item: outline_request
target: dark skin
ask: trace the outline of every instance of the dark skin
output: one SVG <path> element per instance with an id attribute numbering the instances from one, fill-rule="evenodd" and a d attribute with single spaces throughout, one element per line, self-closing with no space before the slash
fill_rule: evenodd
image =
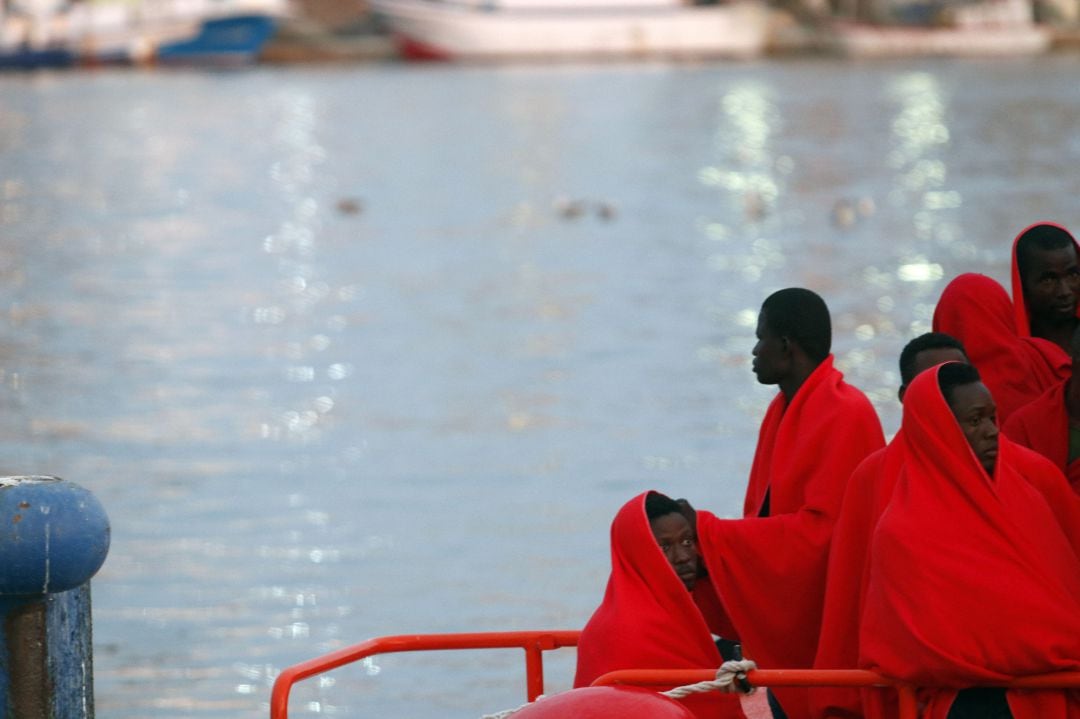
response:
<path id="1" fill-rule="evenodd" d="M 1051 341 L 1068 351 L 1071 338 L 1080 321 L 1076 318 L 1077 304 L 1080 299 L 1080 268 L 1075 247 L 1069 246 L 1050 250 L 1034 248 L 1027 251 L 1025 269 L 1021 277 L 1025 303 L 1028 310 L 1031 335 Z"/>
<path id="2" fill-rule="evenodd" d="M 996 406 L 988 389 L 980 382 L 955 386 L 948 404 L 964 435 L 980 463 L 991 478 L 993 478 L 998 452 L 999 429 L 997 425 Z"/>
<path id="3" fill-rule="evenodd" d="M 780 335 L 773 331 L 768 322 L 766 310 L 762 310 L 759 315 L 756 331 L 757 341 L 752 350 L 753 359 L 752 368 L 760 384 L 777 385 L 789 404 L 797 391 L 820 363 L 811 359 L 795 341 L 788 337 Z"/>
<path id="4" fill-rule="evenodd" d="M 915 355 L 913 366 L 916 376 L 929 369 L 945 362 L 959 362 L 965 364 L 969 363 L 968 358 L 960 349 L 951 348 L 933 348 L 920 351 Z M 898 399 L 902 402 L 908 385 L 904 384 L 898 389 Z"/>
<path id="5" fill-rule="evenodd" d="M 695 537 L 695 546 L 696 544 L 696 511 L 685 498 L 675 499 L 680 508 L 682 515 L 688 523 Z M 704 577 L 708 575 L 704 562 L 700 561 L 700 554 L 697 569 L 697 574 L 698 578 Z"/>
<path id="6" fill-rule="evenodd" d="M 673 512 L 650 520 L 650 527 L 659 546 L 678 577 L 687 589 L 692 591 L 699 575 L 700 559 L 693 527 L 683 514 Z"/>

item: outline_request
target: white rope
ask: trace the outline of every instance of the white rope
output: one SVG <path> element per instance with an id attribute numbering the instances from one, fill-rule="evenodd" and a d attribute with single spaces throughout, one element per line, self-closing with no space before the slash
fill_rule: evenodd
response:
<path id="1" fill-rule="evenodd" d="M 750 660 L 730 660 L 724 662 L 717 671 L 716 679 L 674 688 L 661 693 L 665 696 L 680 699 L 693 694 L 711 691 L 718 691 L 724 693 L 752 693 L 755 689 L 744 683 L 748 672 L 757 668 L 756 662 Z"/>
<path id="2" fill-rule="evenodd" d="M 757 668 L 756 662 L 750 660 L 730 660 L 724 662 L 717 671 L 715 679 L 674 688 L 660 694 L 676 699 L 684 698 L 693 694 L 714 691 L 718 691 L 722 693 L 740 693 L 749 694 L 754 692 L 754 688 L 745 683 L 748 672 Z M 514 709 L 483 715 L 480 719 L 505 719 L 531 704 L 527 703 Z M 543 699 L 542 694 L 537 700 Z"/>

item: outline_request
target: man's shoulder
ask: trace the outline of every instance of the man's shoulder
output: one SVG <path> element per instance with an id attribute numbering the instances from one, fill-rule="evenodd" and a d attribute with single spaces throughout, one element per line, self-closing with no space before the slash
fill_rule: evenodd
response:
<path id="1" fill-rule="evenodd" d="M 1065 381 L 1051 387 L 1042 394 L 1012 412 L 1001 425 L 1002 432 L 1011 439 L 1025 447 L 1037 446 L 1041 447 L 1060 432 L 1067 432 L 1069 419 L 1065 405 L 1064 391 Z"/>
<path id="2" fill-rule="evenodd" d="M 855 385 L 848 383 L 846 380 L 842 382 L 842 388 L 845 401 L 858 406 L 872 406 L 872 403 L 867 394 Z"/>
<path id="3" fill-rule="evenodd" d="M 1059 409 L 1064 410 L 1064 395 L 1066 379 L 1056 383 L 1017 409 L 1013 411 L 1006 422 L 1006 425 L 1013 424 L 1026 424 L 1032 421 L 1036 421 L 1040 424 L 1044 423 L 1048 413 Z"/>
<path id="4" fill-rule="evenodd" d="M 1034 477 L 1040 477 L 1045 474 L 1053 476 L 1059 475 L 1063 476 L 1060 469 L 1048 458 L 1042 454 L 1014 440 L 1012 444 L 1012 461 L 1021 474 L 1030 479 Z"/>
<path id="5" fill-rule="evenodd" d="M 831 438 L 830 446 L 837 451 L 850 451 L 853 447 L 850 442 L 873 449 L 884 444 L 884 437 L 879 415 L 866 394 L 856 387 L 841 380 L 830 391 L 818 393 L 806 407 L 807 411 L 804 416 L 811 417 L 815 431 Z"/>
<path id="6" fill-rule="evenodd" d="M 1010 446 L 1008 450 L 1008 460 L 1016 472 L 1029 484 L 1046 497 L 1053 498 L 1071 493 L 1068 480 L 1060 468 L 1051 460 L 1042 454 L 1018 442 L 1005 438 Z"/>
<path id="7" fill-rule="evenodd" d="M 813 418 L 812 423 L 821 430 L 832 433 L 866 433 L 883 440 L 880 422 L 876 410 L 868 397 L 862 390 L 846 381 L 842 372 L 831 365 L 831 355 L 827 365 L 819 367 L 819 373 L 809 385 L 808 393 L 803 400 L 801 416 L 805 419 Z"/>
<path id="8" fill-rule="evenodd" d="M 871 401 L 865 392 L 845 379 L 837 369 L 837 376 L 834 390 L 826 400 L 835 406 L 837 412 L 871 413 L 876 416 L 876 412 Z"/>

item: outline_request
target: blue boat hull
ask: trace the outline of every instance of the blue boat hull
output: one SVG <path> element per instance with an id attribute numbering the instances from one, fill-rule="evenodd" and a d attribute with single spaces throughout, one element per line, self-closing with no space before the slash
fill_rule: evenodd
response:
<path id="1" fill-rule="evenodd" d="M 157 52 L 157 60 L 166 63 L 191 64 L 240 64 L 254 62 L 267 41 L 273 36 L 276 26 L 274 19 L 263 15 L 249 15 L 224 18 L 205 21 L 198 35 L 189 40 L 162 45 Z"/>
<path id="2" fill-rule="evenodd" d="M 60 68 L 69 67 L 75 63 L 75 55 L 65 48 L 36 49 L 22 48 L 11 51 L 0 51 L 0 70 L 29 70 L 41 68 Z"/>

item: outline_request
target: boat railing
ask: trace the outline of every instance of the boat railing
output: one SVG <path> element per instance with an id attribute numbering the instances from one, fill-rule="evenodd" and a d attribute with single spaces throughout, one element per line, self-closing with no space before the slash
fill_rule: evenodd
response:
<path id="1" fill-rule="evenodd" d="M 897 692 L 899 700 L 899 719 L 914 719 L 918 716 L 917 687 L 898 680 L 890 679 L 871 671 L 851 669 L 755 669 L 746 673 L 747 682 L 756 687 L 821 687 L 892 688 Z M 668 687 L 689 685 L 715 679 L 716 671 L 707 669 L 689 670 L 663 670 L 633 669 L 613 671 L 600 676 L 591 685 L 596 686 L 630 685 L 648 687 Z M 1080 672 L 1059 672 L 1050 674 L 1022 677 L 998 686 L 1010 689 L 1041 690 L 1052 689 L 1080 689 Z"/>
<path id="2" fill-rule="evenodd" d="M 899 700 L 899 719 L 917 719 L 916 687 L 887 678 L 872 671 L 852 669 L 817 670 L 813 669 L 755 669 L 747 672 L 746 679 L 753 687 L 813 687 L 892 688 L 896 690 Z M 592 686 L 630 685 L 648 687 L 669 687 L 690 685 L 715 679 L 717 671 L 706 669 L 649 670 L 633 669 L 609 672 L 594 680 Z"/>
<path id="3" fill-rule="evenodd" d="M 289 696 L 293 685 L 303 680 L 376 655 L 403 652 L 454 650 L 521 649 L 525 651 L 526 701 L 533 702 L 544 693 L 543 652 L 577 645 L 580 632 L 576 630 L 530 631 L 397 635 L 374 638 L 301 663 L 282 670 L 273 684 L 269 719 L 287 719 Z M 870 671 L 851 669 L 757 669 L 747 672 L 747 679 L 754 687 L 820 687 L 891 688 L 897 692 L 899 701 L 899 719 L 916 719 L 918 711 L 916 693 L 917 687 Z M 689 685 L 715 679 L 716 670 L 702 669 L 633 669 L 609 672 L 595 679 L 593 686 L 629 685 L 666 688 Z M 1016 679 L 1000 686 L 1015 689 L 1080 689 L 1080 672 L 1061 672 Z"/>
<path id="4" fill-rule="evenodd" d="M 553 630 L 410 635 L 399 635 L 374 638 L 286 668 L 276 678 L 272 689 L 270 719 L 287 719 L 289 696 L 293 685 L 300 681 L 379 654 L 422 651 L 451 650 L 522 649 L 525 653 L 526 685 L 526 699 L 530 702 L 535 701 L 544 692 L 543 652 L 560 648 L 576 646 L 580 632 L 576 630 Z"/>

